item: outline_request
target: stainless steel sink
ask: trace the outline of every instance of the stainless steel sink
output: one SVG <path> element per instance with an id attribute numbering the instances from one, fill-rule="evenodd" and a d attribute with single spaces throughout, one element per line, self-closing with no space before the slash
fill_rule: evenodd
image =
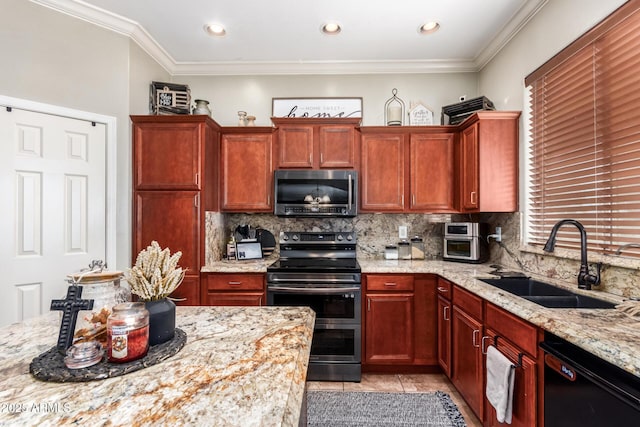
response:
<path id="1" fill-rule="evenodd" d="M 596 298 L 575 293 L 569 290 L 559 288 L 553 285 L 528 278 L 503 278 L 501 279 L 480 279 L 481 281 L 528 300 L 548 308 L 614 308 L 615 304 Z"/>

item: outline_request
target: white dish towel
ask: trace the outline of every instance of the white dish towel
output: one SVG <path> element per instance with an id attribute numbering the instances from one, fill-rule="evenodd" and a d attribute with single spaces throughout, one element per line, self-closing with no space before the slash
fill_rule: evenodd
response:
<path id="1" fill-rule="evenodd" d="M 486 395 L 487 399 L 496 410 L 497 420 L 501 423 L 511 424 L 512 418 L 513 393 L 515 373 L 515 365 L 503 354 L 493 346 L 489 346 L 487 350 L 486 367 L 487 372 Z"/>

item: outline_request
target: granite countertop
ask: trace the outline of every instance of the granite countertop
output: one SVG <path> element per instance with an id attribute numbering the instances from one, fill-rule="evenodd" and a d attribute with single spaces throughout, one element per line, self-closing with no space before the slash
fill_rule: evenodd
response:
<path id="1" fill-rule="evenodd" d="M 159 364 L 119 377 L 82 383 L 62 383 L 44 382 L 34 379 L 28 371 L 32 359 L 56 344 L 60 313 L 51 313 L 0 329 L 0 425 L 38 425 L 43 426 L 76 425 L 190 425 L 231 426 L 297 426 L 301 412 L 315 313 L 306 307 L 178 307 L 176 325 L 187 333 L 187 343 L 179 353 Z"/>
<path id="2" fill-rule="evenodd" d="M 496 277 L 489 274 L 493 269 L 487 264 L 471 264 L 431 260 L 410 261 L 398 260 L 364 259 L 358 258 L 363 273 L 404 273 L 413 274 L 426 273 L 439 275 L 492 303 L 545 330 L 557 335 L 607 361 L 624 369 L 640 377 L 640 360 L 637 356 L 640 352 L 640 318 L 632 318 L 621 311 L 608 309 L 556 309 L 546 308 L 489 285 L 476 279 Z M 271 261 L 259 260 L 254 262 L 222 261 L 206 267 L 201 270 L 211 272 L 264 273 Z M 526 273 L 534 278 L 587 295 L 617 303 L 624 301 L 621 297 L 596 290 L 588 291 L 579 290 L 575 284 Z"/>

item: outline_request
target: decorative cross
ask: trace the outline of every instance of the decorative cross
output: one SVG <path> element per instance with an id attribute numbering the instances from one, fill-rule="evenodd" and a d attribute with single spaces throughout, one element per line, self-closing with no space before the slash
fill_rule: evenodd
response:
<path id="1" fill-rule="evenodd" d="M 82 294 L 82 286 L 73 285 L 68 287 L 66 299 L 62 300 L 52 300 L 50 310 L 61 310 L 63 313 L 59 335 L 57 344 L 57 348 L 60 353 L 64 354 L 68 348 L 72 345 L 78 313 L 81 310 L 91 310 L 95 301 L 92 299 L 84 300 L 80 299 Z"/>

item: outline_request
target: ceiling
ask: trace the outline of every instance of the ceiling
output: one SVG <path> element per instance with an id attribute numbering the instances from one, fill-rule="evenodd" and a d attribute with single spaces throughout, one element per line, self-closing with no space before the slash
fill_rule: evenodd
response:
<path id="1" fill-rule="evenodd" d="M 131 37 L 172 75 L 311 74 L 396 73 L 479 71 L 548 0 L 246 0 L 242 1 L 220 0 L 31 0 L 37 3 L 61 11 Z M 338 35 L 324 35 L 319 28 L 330 19 L 339 22 L 343 30 Z M 224 25 L 227 32 L 224 37 L 212 37 L 203 28 L 212 22 Z M 427 21 L 438 21 L 440 30 L 430 35 L 420 34 L 417 29 Z"/>

